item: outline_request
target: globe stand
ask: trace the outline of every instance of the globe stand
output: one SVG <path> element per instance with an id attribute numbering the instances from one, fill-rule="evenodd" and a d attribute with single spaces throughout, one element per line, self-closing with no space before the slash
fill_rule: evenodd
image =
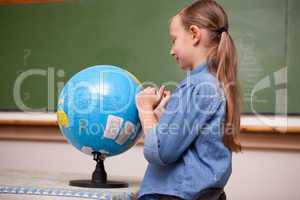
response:
<path id="1" fill-rule="evenodd" d="M 126 188 L 128 187 L 128 183 L 116 181 L 107 181 L 107 174 L 105 170 L 103 157 L 102 157 L 100 152 L 93 152 L 93 159 L 97 162 L 96 167 L 92 175 L 92 179 L 90 180 L 71 180 L 69 183 L 70 186 L 84 187 L 93 188 Z"/>

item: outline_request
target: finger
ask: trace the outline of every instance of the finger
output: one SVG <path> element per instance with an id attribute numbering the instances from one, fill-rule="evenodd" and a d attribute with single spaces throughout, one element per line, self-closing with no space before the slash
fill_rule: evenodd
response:
<path id="1" fill-rule="evenodd" d="M 156 89 L 157 88 L 151 87 L 148 92 L 150 93 L 148 94 L 156 94 Z"/>
<path id="2" fill-rule="evenodd" d="M 165 97 L 165 101 L 168 102 L 171 97 L 171 94 L 170 94 Z"/>
<path id="3" fill-rule="evenodd" d="M 148 87 L 142 91 L 144 95 L 145 94 L 155 94 L 155 88 L 152 87 Z"/>
<path id="4" fill-rule="evenodd" d="M 159 89 L 158 94 L 161 95 L 163 94 L 165 90 L 165 86 L 163 84 Z"/>
<path id="5" fill-rule="evenodd" d="M 164 94 L 165 88 L 165 87 L 166 86 L 162 85 L 159 90 L 158 93 L 158 97 L 159 101 L 160 101 Z"/>
<path id="6" fill-rule="evenodd" d="M 149 86 L 144 90 L 147 91 L 148 91 L 152 89 L 153 88 Z"/>
<path id="7" fill-rule="evenodd" d="M 166 90 L 165 89 L 163 96 L 164 97 L 170 96 L 171 94 L 171 92 Z"/>
<path id="8" fill-rule="evenodd" d="M 148 87 L 144 88 L 143 88 L 137 93 L 141 94 L 145 93 L 146 90 L 147 92 L 148 88 Z"/>
<path id="9" fill-rule="evenodd" d="M 171 97 L 171 95 L 166 95 L 168 96 L 163 97 L 161 101 L 163 105 L 164 104 L 165 105 L 169 100 Z"/>

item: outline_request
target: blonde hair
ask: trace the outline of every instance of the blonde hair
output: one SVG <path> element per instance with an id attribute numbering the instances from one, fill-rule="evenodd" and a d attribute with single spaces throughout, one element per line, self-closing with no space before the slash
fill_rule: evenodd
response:
<path id="1" fill-rule="evenodd" d="M 209 71 L 215 74 L 220 83 L 223 87 L 227 102 L 226 107 L 226 114 L 224 134 L 224 144 L 231 150 L 237 152 L 241 151 L 241 147 L 239 139 L 240 127 L 240 97 L 239 86 L 237 78 L 237 54 L 234 42 L 228 31 L 229 28 L 227 15 L 221 6 L 213 0 L 198 0 L 184 8 L 178 14 L 181 18 L 182 23 L 187 30 L 193 25 L 195 25 L 201 28 L 208 30 L 209 40 L 209 51 L 207 60 Z"/>

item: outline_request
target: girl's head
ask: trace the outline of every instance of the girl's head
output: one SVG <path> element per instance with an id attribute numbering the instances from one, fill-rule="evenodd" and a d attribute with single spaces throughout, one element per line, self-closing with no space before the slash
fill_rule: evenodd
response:
<path id="1" fill-rule="evenodd" d="M 191 69 L 205 61 L 208 63 L 208 67 L 210 72 L 216 75 L 224 90 L 227 102 L 227 108 L 225 129 L 224 142 L 232 151 L 240 151 L 241 147 L 238 139 L 238 135 L 240 130 L 240 103 L 239 88 L 237 78 L 237 57 L 235 45 L 228 31 L 229 27 L 228 18 L 223 8 L 213 0 L 198 0 L 189 5 L 181 10 L 176 16 L 172 18 L 170 26 L 170 33 L 172 41 L 171 55 L 175 57 L 178 64 L 184 69 Z"/>

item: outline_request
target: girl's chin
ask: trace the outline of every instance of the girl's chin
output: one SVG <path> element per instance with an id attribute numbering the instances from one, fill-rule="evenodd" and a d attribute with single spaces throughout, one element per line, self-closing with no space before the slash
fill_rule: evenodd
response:
<path id="1" fill-rule="evenodd" d="M 185 70 L 190 70 L 190 66 L 187 65 L 179 61 L 181 60 L 177 59 L 176 58 L 176 63 L 179 65 L 181 69 L 187 71 Z"/>
<path id="2" fill-rule="evenodd" d="M 185 65 L 179 64 L 180 68 L 185 71 L 191 70 L 189 69 L 191 68 Z"/>

